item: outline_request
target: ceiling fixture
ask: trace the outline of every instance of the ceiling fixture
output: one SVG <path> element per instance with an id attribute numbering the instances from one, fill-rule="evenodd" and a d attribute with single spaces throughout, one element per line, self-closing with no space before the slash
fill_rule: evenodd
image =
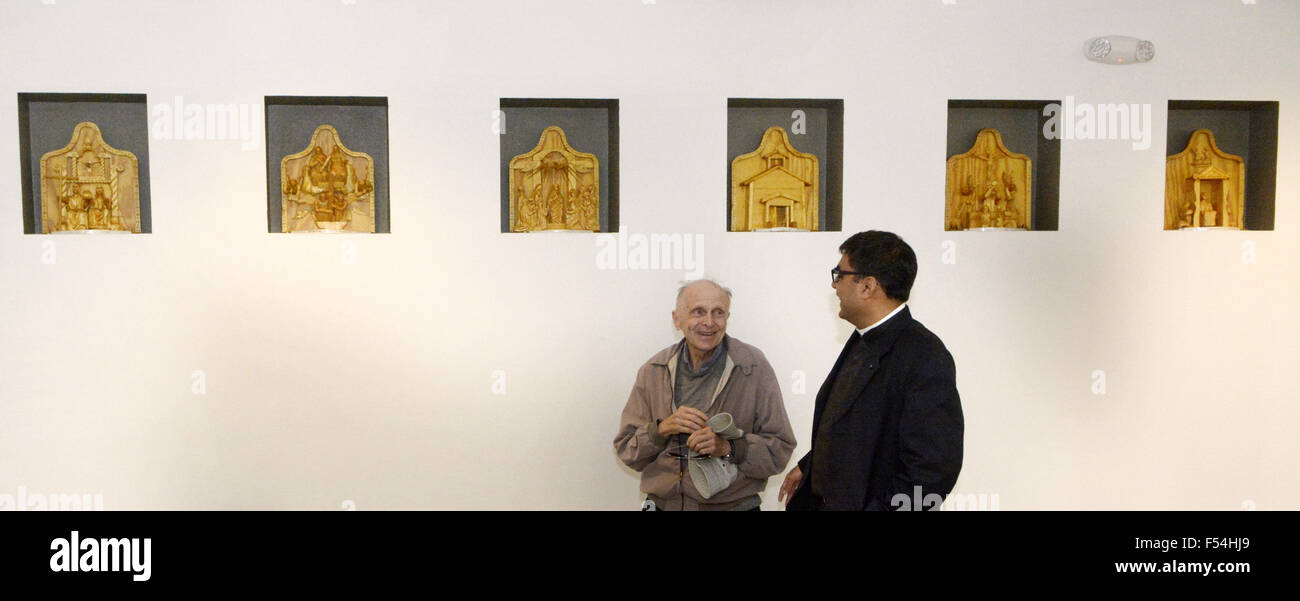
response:
<path id="1" fill-rule="evenodd" d="M 1154 43 L 1129 36 L 1108 35 L 1089 39 L 1084 46 L 1084 54 L 1090 60 L 1106 64 L 1120 65 L 1152 61 L 1155 55 Z"/>

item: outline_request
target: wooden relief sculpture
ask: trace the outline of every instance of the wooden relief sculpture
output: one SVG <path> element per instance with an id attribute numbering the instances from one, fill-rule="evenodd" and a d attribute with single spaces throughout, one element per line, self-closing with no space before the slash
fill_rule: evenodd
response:
<path id="1" fill-rule="evenodd" d="M 564 131 L 560 127 L 550 126 L 543 131 L 536 147 L 530 151 L 512 158 L 509 164 L 509 198 L 510 230 L 515 232 L 558 230 L 599 231 L 599 169 L 597 156 L 578 151 L 568 145 Z"/>
<path id="2" fill-rule="evenodd" d="M 374 161 L 368 154 L 352 151 L 344 146 L 336 129 L 329 125 L 321 125 L 314 132 L 305 150 L 285 157 L 281 160 L 282 204 L 281 232 L 326 231 L 374 232 Z"/>
<path id="3" fill-rule="evenodd" d="M 1245 173 L 1244 161 L 1241 157 L 1225 153 L 1217 147 L 1213 133 L 1205 128 L 1193 132 L 1186 148 L 1180 153 L 1167 157 L 1166 172 L 1165 230 L 1193 227 L 1220 227 L 1241 229 L 1243 221 Z"/>
<path id="4" fill-rule="evenodd" d="M 731 231 L 817 231 L 819 227 L 819 162 L 815 155 L 798 151 L 792 146 L 784 129 L 780 127 L 770 127 L 765 131 L 758 147 L 755 151 L 735 157 L 731 164 Z"/>
<path id="5" fill-rule="evenodd" d="M 140 232 L 139 180 L 138 160 L 133 153 L 112 148 L 104 139 L 98 125 L 83 121 L 75 127 L 70 142 L 64 148 L 44 154 L 40 161 L 41 180 L 42 232 L 99 230 Z"/>
<path id="6" fill-rule="evenodd" d="M 997 129 L 984 129 L 979 132 L 971 150 L 947 159 L 946 183 L 945 230 L 992 229 L 1030 229 L 1031 217 L 1032 167 L 1029 156 L 1010 151 L 1003 142 Z"/>

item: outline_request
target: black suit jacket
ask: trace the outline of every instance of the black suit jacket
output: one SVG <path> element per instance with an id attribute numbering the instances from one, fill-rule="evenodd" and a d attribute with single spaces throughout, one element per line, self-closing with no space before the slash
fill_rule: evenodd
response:
<path id="1" fill-rule="evenodd" d="M 814 412 L 812 448 L 798 463 L 804 478 L 787 506 L 791 510 L 855 510 L 936 509 L 955 484 L 962 464 L 964 421 L 955 381 L 955 367 L 952 357 L 940 339 L 911 317 L 910 309 L 906 308 L 871 330 L 857 344 L 869 345 L 856 363 L 848 359 L 855 340 L 851 338 L 818 393 Z M 830 391 L 837 377 L 856 377 L 845 402 L 830 402 Z M 816 498 L 812 492 L 813 480 L 817 479 L 824 498 Z M 827 468 L 814 474 L 814 458 L 821 455 L 818 464 Z"/>

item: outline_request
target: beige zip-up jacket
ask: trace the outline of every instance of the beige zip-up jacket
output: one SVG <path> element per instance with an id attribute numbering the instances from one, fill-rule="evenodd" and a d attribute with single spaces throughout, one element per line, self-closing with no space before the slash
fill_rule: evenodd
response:
<path id="1" fill-rule="evenodd" d="M 709 417 L 729 412 L 745 436 L 733 442 L 733 461 L 742 474 L 731 486 L 706 500 L 695 488 L 689 475 L 682 472 L 680 460 L 665 453 L 668 441 L 658 433 L 658 422 L 672 415 L 672 397 L 681 341 L 658 352 L 639 369 L 635 383 L 622 414 L 618 433 L 613 442 L 618 457 L 631 468 L 642 473 L 641 491 L 660 499 L 662 509 L 721 509 L 763 491 L 769 477 L 780 474 L 788 463 L 796 443 L 783 403 L 779 384 L 773 369 L 759 349 L 728 335 L 728 352 L 722 377 L 705 412 Z"/>

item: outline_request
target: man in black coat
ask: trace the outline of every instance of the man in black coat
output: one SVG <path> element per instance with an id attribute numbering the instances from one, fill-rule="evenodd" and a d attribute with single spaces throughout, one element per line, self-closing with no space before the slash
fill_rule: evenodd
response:
<path id="1" fill-rule="evenodd" d="M 892 232 L 870 231 L 853 235 L 840 246 L 841 259 L 832 273 L 832 285 L 840 301 L 840 316 L 856 328 L 817 395 L 812 430 L 812 448 L 787 476 L 778 495 L 790 510 L 937 510 L 956 482 L 962 463 L 964 420 L 955 383 L 955 366 L 951 355 L 938 337 L 912 318 L 906 305 L 917 271 L 917 258 L 909 245 Z"/>

